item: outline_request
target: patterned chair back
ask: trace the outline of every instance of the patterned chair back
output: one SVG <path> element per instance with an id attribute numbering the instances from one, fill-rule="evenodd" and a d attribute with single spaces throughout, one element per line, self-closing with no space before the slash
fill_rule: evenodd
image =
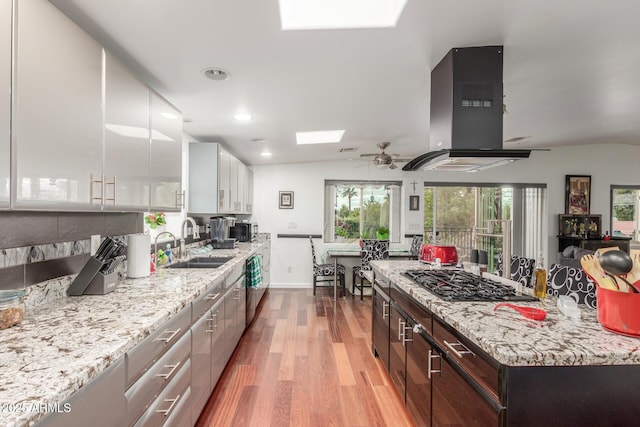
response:
<path id="1" fill-rule="evenodd" d="M 582 269 L 578 269 L 568 266 L 557 264 L 552 264 L 547 277 L 547 294 L 553 296 L 568 295 L 579 304 L 583 304 L 591 308 L 596 308 L 596 285 Z"/>
<path id="2" fill-rule="evenodd" d="M 414 235 L 411 243 L 410 250 L 410 257 L 413 259 L 418 259 L 420 251 L 420 248 L 423 243 L 423 235 Z"/>
<path id="3" fill-rule="evenodd" d="M 318 265 L 316 259 L 315 249 L 312 236 L 309 236 L 309 240 L 310 240 L 312 256 L 313 264 L 314 266 Z"/>
<path id="4" fill-rule="evenodd" d="M 512 255 L 511 258 L 511 280 L 513 280 L 522 283 L 524 286 L 531 287 L 532 285 L 531 281 L 535 267 L 535 261 L 536 260 Z M 503 258 L 501 253 L 498 256 L 497 266 L 495 274 L 502 276 L 503 268 Z"/>
<path id="5" fill-rule="evenodd" d="M 361 269 L 368 271 L 372 270 L 370 262 L 374 260 L 379 260 L 388 259 L 389 255 L 389 240 L 364 239 L 362 240 L 361 257 Z"/>

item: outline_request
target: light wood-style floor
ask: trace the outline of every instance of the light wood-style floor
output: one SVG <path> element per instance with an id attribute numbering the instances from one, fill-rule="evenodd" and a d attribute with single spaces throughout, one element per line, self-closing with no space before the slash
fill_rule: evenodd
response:
<path id="1" fill-rule="evenodd" d="M 356 298 L 339 298 L 336 304 L 327 289 L 318 290 L 315 298 L 310 289 L 270 289 L 258 316 L 247 330 L 198 421 L 197 427 L 246 426 L 414 426 L 385 370 L 371 352 L 371 298 L 366 298 L 363 304 Z"/>

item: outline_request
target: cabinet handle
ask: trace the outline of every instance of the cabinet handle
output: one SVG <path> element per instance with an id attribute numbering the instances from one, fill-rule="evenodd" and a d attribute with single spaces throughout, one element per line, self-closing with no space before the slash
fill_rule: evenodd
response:
<path id="1" fill-rule="evenodd" d="M 94 200 L 99 200 L 101 204 L 104 204 L 104 175 L 101 175 L 101 179 L 94 179 L 94 178 L 93 174 L 90 174 L 90 204 L 92 204 Z M 94 196 L 94 184 L 100 184 L 101 193 L 99 197 Z"/>
<path id="2" fill-rule="evenodd" d="M 214 327 L 213 328 L 215 329 L 209 329 L 204 331 L 207 333 L 214 333 L 218 326 L 217 321 L 217 317 L 218 315 L 216 311 L 216 314 L 211 314 L 211 318 L 207 319 L 208 322 L 215 321 Z"/>
<path id="3" fill-rule="evenodd" d="M 414 329 L 410 326 L 407 326 L 406 322 L 405 324 L 404 322 L 403 331 L 403 338 L 402 342 L 403 346 L 408 342 L 413 342 L 412 336 L 411 338 L 408 338 L 407 331 L 411 331 Z"/>
<path id="4" fill-rule="evenodd" d="M 153 340 L 155 341 L 163 341 L 165 344 L 170 342 L 171 340 L 177 336 L 181 330 L 181 328 L 176 329 L 178 330 L 172 331 L 164 331 L 162 335 L 169 333 L 170 335 L 167 337 L 158 337 Z"/>
<path id="5" fill-rule="evenodd" d="M 162 377 L 165 381 L 169 379 L 174 373 L 181 363 L 179 362 L 173 365 L 165 365 L 164 368 L 167 368 L 171 370 L 168 373 L 164 374 L 156 374 L 157 377 Z"/>
<path id="6" fill-rule="evenodd" d="M 240 298 L 241 289 L 239 288 L 237 288 L 235 289 L 236 293 L 236 297 L 235 295 L 234 299 L 239 300 Z"/>
<path id="7" fill-rule="evenodd" d="M 159 413 L 163 413 L 165 417 L 169 416 L 170 412 L 171 412 L 178 401 L 180 399 L 181 395 L 179 395 L 175 397 L 177 398 L 171 399 L 164 399 L 164 402 L 171 402 L 170 406 L 165 410 L 157 409 L 156 412 Z"/>
<path id="8" fill-rule="evenodd" d="M 389 315 L 388 311 L 385 311 L 389 308 L 390 304 L 389 302 L 383 301 L 382 310 L 382 318 L 383 320 L 387 318 Z"/>
<path id="9" fill-rule="evenodd" d="M 111 204 L 116 205 L 117 193 L 117 179 L 115 175 L 113 176 L 113 180 L 114 181 L 110 182 L 105 181 L 104 184 L 105 189 L 104 190 L 105 196 L 106 194 L 106 186 L 110 185 L 113 186 L 113 197 L 111 198 L 106 198 L 103 200 L 108 201 L 112 201 L 113 203 Z"/>
<path id="10" fill-rule="evenodd" d="M 473 356 L 475 356 L 475 354 L 471 351 L 463 344 L 459 342 L 460 341 L 454 343 L 450 343 L 445 340 L 443 340 L 444 344 L 459 358 L 463 358 L 465 354 L 469 354 Z M 462 347 L 463 350 L 459 351 L 455 348 L 457 346 Z"/>
<path id="11" fill-rule="evenodd" d="M 211 294 L 207 295 L 204 299 L 207 301 L 211 301 L 215 300 L 219 297 L 220 293 L 214 293 L 216 294 Z"/>
<path id="12" fill-rule="evenodd" d="M 400 342 L 403 338 L 403 333 L 402 335 L 403 327 L 403 323 L 401 318 L 399 318 L 398 321 L 398 339 Z"/>
<path id="13" fill-rule="evenodd" d="M 440 359 L 440 356 L 437 354 L 433 354 L 433 350 L 429 350 L 428 353 L 428 364 L 427 375 L 428 379 L 431 379 L 432 374 L 439 373 L 441 373 L 441 369 L 439 370 L 433 370 L 432 367 L 432 359 Z"/>
<path id="14" fill-rule="evenodd" d="M 181 192 L 176 191 L 176 196 L 175 194 L 176 199 L 175 200 L 176 204 L 176 208 L 180 208 L 184 207 L 185 203 L 185 190 L 184 190 Z"/>

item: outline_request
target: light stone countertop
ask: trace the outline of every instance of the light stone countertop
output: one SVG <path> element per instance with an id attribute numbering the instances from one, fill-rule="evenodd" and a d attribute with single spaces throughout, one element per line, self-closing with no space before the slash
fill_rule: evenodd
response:
<path id="1" fill-rule="evenodd" d="M 534 321 L 525 318 L 512 309 L 502 308 L 494 312 L 495 302 L 446 302 L 402 275 L 406 270 L 420 268 L 429 269 L 428 265 L 415 261 L 371 261 L 376 274 L 388 278 L 395 286 L 411 296 L 423 306 L 481 348 L 500 363 L 509 366 L 564 366 L 587 365 L 621 365 L 640 364 L 640 338 L 629 337 L 607 331 L 598 323 L 596 310 L 581 306 L 581 319 L 574 320 L 561 313 L 557 306 L 557 299 L 547 296 L 544 306 L 542 302 L 513 302 L 518 305 L 542 308 L 548 312 L 544 321 Z"/>
<path id="2" fill-rule="evenodd" d="M 66 276 L 49 282 L 46 289 L 27 290 L 32 299 L 46 301 L 49 294 L 57 293 L 59 297 L 34 307 L 27 307 L 25 320 L 16 326 L 0 331 L 0 426 L 15 426 L 32 425 L 45 415 L 36 409 L 38 405 L 60 404 L 86 384 L 188 305 L 214 283 L 223 280 L 236 265 L 254 253 L 261 243 L 250 243 L 240 243 L 238 248 L 231 250 L 215 250 L 211 256 L 236 256 L 218 269 L 159 269 L 148 278 L 122 280 L 114 292 L 100 296 L 65 297 L 65 292 L 75 276 Z"/>

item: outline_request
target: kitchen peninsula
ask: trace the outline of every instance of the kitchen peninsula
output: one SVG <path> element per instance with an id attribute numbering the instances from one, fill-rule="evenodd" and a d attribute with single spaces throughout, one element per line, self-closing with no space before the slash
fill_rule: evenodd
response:
<path id="1" fill-rule="evenodd" d="M 530 321 L 511 309 L 494 310 L 496 302 L 446 302 L 412 281 L 403 274 L 410 269 L 426 269 L 430 267 L 415 261 L 374 261 L 373 348 L 389 372 L 408 409 L 418 424 L 440 425 L 450 423 L 461 423 L 465 425 L 525 425 L 529 426 L 572 425 L 631 425 L 640 419 L 640 403 L 635 389 L 640 382 L 640 339 L 614 334 L 603 329 L 597 321 L 595 310 L 581 309 L 581 319 L 576 320 L 566 317 L 557 309 L 555 298 L 548 297 L 543 306 L 538 302 L 518 302 L 519 305 L 543 308 L 548 312 L 544 321 Z"/>
<path id="2" fill-rule="evenodd" d="M 194 405 L 199 399 L 207 400 L 211 392 L 208 373 L 210 363 L 220 365 L 218 357 L 225 356 L 219 372 L 230 356 L 245 326 L 245 315 L 243 306 L 244 280 L 237 286 L 230 286 L 232 276 L 238 271 L 244 272 L 244 261 L 268 247 L 270 241 L 262 239 L 251 243 L 240 243 L 237 249 L 215 251 L 216 255 L 234 257 L 219 268 L 179 269 L 162 268 L 147 278 L 122 280 L 114 292 L 99 296 L 65 297 L 65 291 L 74 276 L 67 276 L 50 281 L 45 289 L 29 289 L 32 300 L 48 300 L 27 309 L 26 319 L 19 325 L 0 331 L 0 408 L 0 426 L 47 425 L 87 425 L 77 418 L 85 416 L 96 426 L 136 425 L 151 425 L 155 423 L 148 413 L 162 413 L 178 425 L 193 425 L 202 408 Z M 160 396 L 174 385 L 180 388 L 178 396 L 166 396 L 175 399 L 175 404 L 149 403 L 163 385 Z M 224 342 L 201 345 L 195 340 L 200 329 L 206 332 L 202 336 L 222 336 Z M 224 338 L 224 331 L 233 326 L 235 331 L 230 339 Z M 200 398 L 196 394 L 201 380 L 206 382 Z M 229 303 L 231 308 L 215 310 Z M 204 360 L 202 368 L 196 366 Z"/>

